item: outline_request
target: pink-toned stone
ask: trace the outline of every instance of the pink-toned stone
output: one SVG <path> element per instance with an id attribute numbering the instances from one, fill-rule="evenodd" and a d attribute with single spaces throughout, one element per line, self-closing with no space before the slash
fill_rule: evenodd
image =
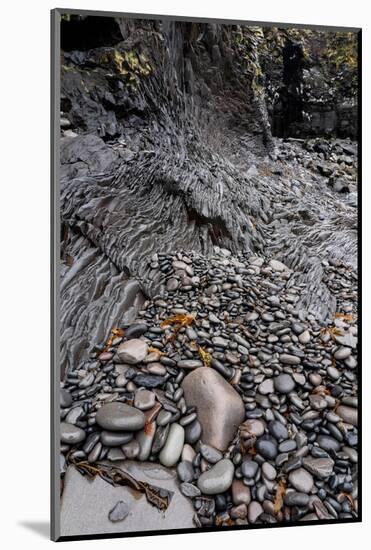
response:
<path id="1" fill-rule="evenodd" d="M 182 459 L 182 461 L 187 461 L 192 462 L 194 458 L 196 455 L 196 453 L 192 447 L 192 446 L 187 443 L 186 443 L 183 448 L 181 457 Z"/>
<path id="2" fill-rule="evenodd" d="M 343 405 L 340 405 L 336 410 L 336 414 L 345 422 L 354 426 L 358 426 L 358 412 L 356 408 L 351 407 Z"/>
<path id="3" fill-rule="evenodd" d="M 251 500 L 251 492 L 249 487 L 244 484 L 241 480 L 235 479 L 232 484 L 232 497 L 233 503 L 237 506 L 241 504 L 248 505 Z"/>
<path id="4" fill-rule="evenodd" d="M 111 359 L 112 359 L 113 355 L 111 352 L 103 352 L 99 355 L 98 359 L 103 362 L 105 362 Z"/>
<path id="5" fill-rule="evenodd" d="M 251 501 L 248 507 L 248 519 L 250 523 L 255 523 L 258 519 L 259 517 L 264 511 L 260 503 L 256 501 Z"/>
<path id="6" fill-rule="evenodd" d="M 249 419 L 242 423 L 241 428 L 241 434 L 242 438 L 249 438 L 252 436 L 259 437 L 264 434 L 265 429 L 266 425 L 264 420 L 259 419 Z"/>
<path id="7" fill-rule="evenodd" d="M 226 450 L 236 433 L 238 427 L 244 419 L 245 414 L 245 410 L 243 402 L 240 396 L 226 380 L 216 371 L 209 367 L 202 367 L 193 371 L 184 378 L 182 385 L 184 391 L 184 395 L 187 406 L 195 406 L 197 409 L 197 416 L 202 428 L 202 441 L 222 451 Z"/>
<path id="8" fill-rule="evenodd" d="M 245 519 L 247 516 L 247 505 L 243 503 L 236 506 L 232 507 L 230 511 L 230 515 L 232 519 Z"/>

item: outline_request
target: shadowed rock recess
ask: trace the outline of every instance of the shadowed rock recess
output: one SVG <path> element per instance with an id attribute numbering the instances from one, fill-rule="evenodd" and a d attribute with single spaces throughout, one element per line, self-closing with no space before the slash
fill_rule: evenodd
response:
<path id="1" fill-rule="evenodd" d="M 68 16 L 62 18 L 60 201 L 61 211 L 61 263 L 62 475 L 78 461 L 125 464 L 125 459 L 162 463 L 161 469 L 176 467 L 181 491 L 172 501 L 182 503 L 185 527 L 355 517 L 357 508 L 356 465 L 357 221 L 357 145 L 356 140 L 357 84 L 357 42 L 354 34 L 213 24 Z M 113 490 L 102 499 L 108 506 L 103 519 L 95 508 L 83 517 L 81 531 L 87 534 L 97 525 L 108 532 L 137 529 L 141 522 Z M 72 522 L 68 509 L 78 504 L 70 483 L 65 482 L 63 518 L 65 534 L 78 534 L 77 511 Z M 172 509 L 157 527 L 152 512 L 148 528 L 171 528 Z M 90 486 L 91 499 L 98 504 L 105 484 L 94 480 L 98 493 Z M 145 522 L 146 504 L 139 509 Z M 167 485 L 176 492 L 178 487 L 173 481 Z M 77 477 L 70 470 L 64 480 Z"/>

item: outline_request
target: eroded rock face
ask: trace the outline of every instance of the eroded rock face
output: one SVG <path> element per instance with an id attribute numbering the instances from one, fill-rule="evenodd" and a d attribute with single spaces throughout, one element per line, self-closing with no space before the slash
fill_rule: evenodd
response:
<path id="1" fill-rule="evenodd" d="M 197 407 L 198 419 L 202 427 L 202 441 L 224 452 L 235 435 L 238 427 L 244 419 L 245 410 L 242 399 L 229 383 L 217 372 L 210 368 L 202 367 L 197 369 L 185 377 L 182 385 L 187 405 Z"/>

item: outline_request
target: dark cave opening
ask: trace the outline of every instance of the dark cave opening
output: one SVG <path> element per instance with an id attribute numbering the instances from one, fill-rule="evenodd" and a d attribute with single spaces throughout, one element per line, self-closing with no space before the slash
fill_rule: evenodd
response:
<path id="1" fill-rule="evenodd" d="M 302 44 L 288 40 L 282 50 L 283 63 L 282 72 L 282 80 L 283 84 L 278 93 L 278 98 L 273 107 L 272 120 L 272 132 L 274 136 L 286 138 L 292 135 L 292 127 L 303 122 L 303 97 L 302 92 L 304 59 L 304 54 Z"/>
<path id="2" fill-rule="evenodd" d="M 80 16 L 69 16 L 69 18 L 62 18 L 61 25 L 61 49 L 65 51 L 77 50 L 82 51 L 104 46 L 113 46 L 122 40 L 122 37 L 119 26 L 114 18 L 110 17 Z"/>

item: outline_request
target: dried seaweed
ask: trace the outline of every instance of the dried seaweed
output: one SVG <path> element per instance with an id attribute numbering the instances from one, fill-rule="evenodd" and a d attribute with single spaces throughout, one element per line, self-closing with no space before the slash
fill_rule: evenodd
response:
<path id="1" fill-rule="evenodd" d="M 331 328 L 325 327 L 320 330 L 321 334 L 328 334 L 334 341 L 336 336 L 343 336 L 344 334 L 344 332 L 340 329 L 336 327 L 329 327 Z"/>
<path id="2" fill-rule="evenodd" d="M 316 394 L 324 396 L 325 395 L 331 395 L 331 391 L 325 386 L 323 385 L 319 385 L 314 388 L 311 393 L 312 395 L 316 395 Z"/>
<path id="3" fill-rule="evenodd" d="M 184 327 L 189 326 L 195 321 L 195 316 L 191 314 L 177 314 L 161 322 L 160 327 L 163 328 L 170 326 L 172 326 L 173 335 L 168 340 L 173 341 L 176 337 L 176 336 L 180 329 Z"/>
<path id="4" fill-rule="evenodd" d="M 107 341 L 105 346 L 104 351 L 108 351 L 110 347 L 111 347 L 113 342 L 116 337 L 120 337 L 124 336 L 124 331 L 121 329 L 117 327 L 112 327 L 110 335 Z"/>
<path id="5" fill-rule="evenodd" d="M 339 495 L 344 497 L 348 500 L 350 504 L 353 509 L 355 508 L 355 504 L 353 496 L 349 493 L 345 492 L 340 492 Z"/>
<path id="6" fill-rule="evenodd" d="M 167 355 L 166 354 L 157 348 L 150 346 L 148 348 L 148 353 L 156 353 L 159 357 L 163 356 Z"/>
<path id="7" fill-rule="evenodd" d="M 203 347 L 199 346 L 198 345 L 197 349 L 200 357 L 205 367 L 210 367 L 212 358 L 211 354 L 206 351 Z"/>
<path id="8" fill-rule="evenodd" d="M 274 513 L 277 515 L 280 511 L 283 505 L 283 501 L 286 491 L 286 484 L 284 480 L 280 479 L 277 484 L 277 487 L 273 503 Z"/>
<path id="9" fill-rule="evenodd" d="M 127 472 L 117 467 L 113 467 L 102 464 L 83 462 L 72 463 L 79 472 L 79 473 L 91 479 L 93 479 L 98 476 L 108 483 L 114 486 L 127 486 L 146 495 L 147 501 L 161 511 L 166 511 L 171 501 L 173 494 L 172 492 L 162 488 L 157 487 L 146 482 L 140 481 Z"/>
<path id="10" fill-rule="evenodd" d="M 351 323 L 355 321 L 354 317 L 352 314 L 336 313 L 335 312 L 334 318 L 336 319 L 340 319 L 345 321 Z"/>

